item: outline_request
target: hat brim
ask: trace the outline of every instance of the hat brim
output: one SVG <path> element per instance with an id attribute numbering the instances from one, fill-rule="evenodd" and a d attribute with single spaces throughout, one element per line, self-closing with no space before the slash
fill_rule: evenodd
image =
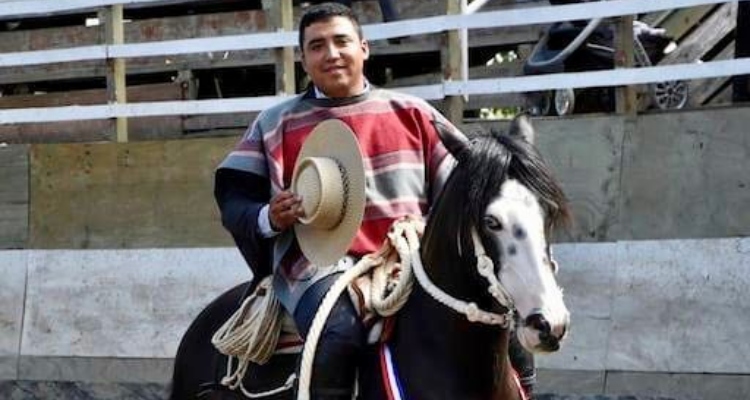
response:
<path id="1" fill-rule="evenodd" d="M 354 239 L 363 219 L 365 206 L 365 175 L 363 161 L 363 156 L 354 132 L 343 121 L 336 119 L 331 119 L 319 123 L 305 140 L 296 161 L 295 172 L 301 160 L 310 157 L 325 157 L 335 159 L 346 172 L 348 183 L 348 194 L 345 200 L 345 209 L 343 217 L 340 223 L 332 229 L 321 229 L 299 223 L 294 226 L 296 236 L 301 250 L 307 259 L 315 265 L 320 267 L 335 264 L 346 254 Z M 297 193 L 295 185 L 296 181 L 296 175 L 292 181 L 292 191 Z"/>

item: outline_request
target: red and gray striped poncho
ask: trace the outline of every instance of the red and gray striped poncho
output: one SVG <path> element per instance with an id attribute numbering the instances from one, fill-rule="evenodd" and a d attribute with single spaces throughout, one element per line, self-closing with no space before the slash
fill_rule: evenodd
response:
<path id="1" fill-rule="evenodd" d="M 454 162 L 439 137 L 437 129 L 441 129 L 440 135 L 464 135 L 423 99 L 386 90 L 374 88 L 362 95 L 346 99 L 318 99 L 306 94 L 291 99 L 262 112 L 234 149 L 218 168 L 236 169 L 258 175 L 270 180 L 272 196 L 290 186 L 294 165 L 304 140 L 319 122 L 333 118 L 342 120 L 354 131 L 363 154 L 366 177 L 366 204 L 363 222 L 348 253 L 356 258 L 379 249 L 392 222 L 406 215 L 427 216 L 431 202 L 438 196 Z M 289 311 L 293 312 L 299 299 L 306 289 L 319 279 L 335 271 L 333 266 L 313 266 L 302 254 L 293 235 L 293 229 L 278 235 L 274 243 L 272 266 L 275 273 L 274 287 L 279 298 Z"/>

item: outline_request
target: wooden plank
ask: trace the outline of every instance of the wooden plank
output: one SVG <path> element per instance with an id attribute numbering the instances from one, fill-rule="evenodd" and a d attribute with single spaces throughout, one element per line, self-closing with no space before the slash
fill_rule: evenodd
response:
<path id="1" fill-rule="evenodd" d="M 108 120 L 93 120 L 89 121 L 74 121 L 47 123 L 32 123 L 5 125 L 0 125 L 0 141 L 13 144 L 36 143 L 100 142 L 105 141 L 111 141 L 111 126 Z M 164 117 L 142 117 L 129 119 L 129 134 L 131 141 L 166 139 L 183 137 L 182 119 L 178 116 L 166 116 Z"/>
<path id="2" fill-rule="evenodd" d="M 465 105 L 465 110 L 479 110 L 485 108 L 497 109 L 523 106 L 525 101 L 525 95 L 518 93 L 503 93 L 505 94 L 481 95 L 470 96 Z"/>
<path id="3" fill-rule="evenodd" d="M 36 123 L 0 125 L 0 142 L 15 143 L 49 143 L 70 142 L 109 141 L 110 123 L 105 120 L 94 120 L 92 121 L 77 121 L 50 123 Z M 39 95 L 24 95 L 0 97 L 0 109 L 74 105 L 104 104 L 107 100 L 107 92 L 103 89 L 88 90 L 52 93 Z M 182 122 L 179 116 L 136 118 L 130 120 L 130 134 L 132 140 L 178 137 L 182 135 Z M 179 84 L 163 84 L 132 86 L 128 88 L 128 96 L 133 102 L 179 100 L 184 97 L 183 90 Z"/>
<path id="4" fill-rule="evenodd" d="M 92 89 L 88 90 L 83 90 L 37 94 L 6 96 L 0 97 L 0 109 L 20 108 L 43 107 L 73 105 L 84 105 L 103 104 L 107 102 L 107 94 L 105 89 Z M 171 83 L 159 84 L 131 86 L 127 88 L 127 95 L 133 102 L 156 101 L 179 100 L 186 98 L 184 92 L 180 85 Z"/>
<path id="5" fill-rule="evenodd" d="M 505 62 L 501 64 L 495 64 L 488 66 L 477 66 L 469 68 L 469 79 L 479 79 L 499 77 L 509 77 L 522 75 L 523 69 L 522 61 L 516 60 L 509 62 Z M 442 74 L 438 72 L 430 73 L 406 77 L 395 78 L 388 82 L 384 87 L 398 87 L 415 86 L 442 83 Z"/>
<path id="6" fill-rule="evenodd" d="M 689 82 L 689 101 L 691 105 L 698 106 L 706 104 L 716 93 L 719 90 L 726 85 L 727 81 L 731 79 L 731 77 L 718 77 L 707 79 L 693 80 Z M 718 54 L 712 59 L 719 60 L 734 59 L 734 42 L 731 42 Z"/>
<path id="7" fill-rule="evenodd" d="M 237 113 L 189 116 L 184 119 L 184 131 L 186 135 L 193 135 L 208 131 L 212 131 L 241 130 L 240 134 L 246 130 L 254 120 L 258 114 L 256 111 L 251 113 Z"/>
<path id="8" fill-rule="evenodd" d="M 32 145 L 30 153 L 30 242 L 32 248 L 123 248 L 156 247 L 232 246 L 231 238 L 222 228 L 213 197 L 213 173 L 216 166 L 234 145 L 238 138 L 112 143 L 49 145 Z"/>
<path id="9" fill-rule="evenodd" d="M 85 0 L 70 0 L 63 2 L 56 2 L 44 0 L 21 0 L 11 1 L 7 0 L 1 13 L 4 18 L 20 18 L 36 16 L 57 15 L 72 14 L 91 11 L 104 6 L 108 6 L 119 3 L 118 0 L 113 1 Z M 187 0 L 129 0 L 128 3 L 141 3 L 140 7 L 148 7 L 160 5 L 183 3 L 187 3 Z"/>
<path id="10" fill-rule="evenodd" d="M 104 40 L 104 31 L 102 26 L 92 27 L 82 26 L 75 26 L 28 30 L 13 30 L 0 32 L 0 52 L 4 53 L 24 51 L 30 51 L 60 48 L 68 48 L 99 44 Z"/>
<path id="11" fill-rule="evenodd" d="M 710 100 L 710 105 L 731 105 L 733 101 L 733 90 L 732 85 L 727 85 L 721 90 L 712 98 Z"/>
<path id="12" fill-rule="evenodd" d="M 651 13 L 646 14 L 640 17 L 639 20 L 651 26 L 661 26 L 664 22 L 675 10 L 667 10 Z"/>
<path id="13" fill-rule="evenodd" d="M 0 197 L 0 249 L 17 249 L 26 247 L 28 236 L 28 218 L 29 184 L 28 145 L 6 145 L 0 146 Z"/>
<path id="14" fill-rule="evenodd" d="M 548 26 L 547 24 L 538 25 L 522 26 L 498 28 L 469 30 L 469 47 L 481 47 L 497 45 L 507 45 L 534 44 L 540 39 L 543 33 Z"/>
<path id="15" fill-rule="evenodd" d="M 716 5 L 704 5 L 685 9 L 673 10 L 673 12 L 658 25 L 661 28 L 666 29 L 668 35 L 679 41 L 683 40 L 684 35 L 693 29 L 697 23 L 707 16 Z"/>
<path id="16" fill-rule="evenodd" d="M 726 36 L 734 30 L 736 22 L 737 2 L 724 4 L 694 31 L 678 46 L 676 50 L 667 55 L 660 63 L 661 65 L 681 63 L 692 63 L 700 60 L 707 61 L 702 58 Z"/>

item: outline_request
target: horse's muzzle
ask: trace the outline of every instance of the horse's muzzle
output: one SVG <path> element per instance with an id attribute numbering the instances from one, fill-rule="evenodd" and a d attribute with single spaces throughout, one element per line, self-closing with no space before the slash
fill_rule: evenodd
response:
<path id="1" fill-rule="evenodd" d="M 539 343 L 535 346 L 537 351 L 552 352 L 559 350 L 561 341 L 564 337 L 567 331 L 569 322 L 568 323 L 567 317 L 564 323 L 558 324 L 553 328 L 547 319 L 540 313 L 535 313 L 530 315 L 525 319 L 524 324 L 526 328 L 532 329 L 538 332 L 538 337 Z"/>

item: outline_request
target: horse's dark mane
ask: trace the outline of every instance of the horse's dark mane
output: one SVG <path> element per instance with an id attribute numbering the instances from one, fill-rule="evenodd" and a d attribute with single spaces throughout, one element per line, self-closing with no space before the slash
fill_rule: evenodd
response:
<path id="1" fill-rule="evenodd" d="M 508 179 L 516 179 L 536 195 L 545 213 L 546 227 L 548 232 L 569 220 L 569 212 L 565 195 L 534 146 L 522 139 L 493 132 L 477 136 L 471 140 L 469 147 L 456 156 L 457 163 L 432 209 L 422 242 L 422 255 L 425 265 L 429 268 L 438 263 L 459 266 L 473 265 L 473 248 L 469 234 L 472 226 L 481 227 L 485 210 L 489 204 L 500 192 L 502 184 Z M 434 278 L 444 285 L 453 287 L 457 296 L 462 290 L 455 280 L 446 276 L 441 279 L 439 271 Z M 495 259 L 500 256 L 488 248 L 489 255 Z M 455 235 L 459 233 L 461 253 Z M 482 229 L 477 229 L 482 237 Z"/>

